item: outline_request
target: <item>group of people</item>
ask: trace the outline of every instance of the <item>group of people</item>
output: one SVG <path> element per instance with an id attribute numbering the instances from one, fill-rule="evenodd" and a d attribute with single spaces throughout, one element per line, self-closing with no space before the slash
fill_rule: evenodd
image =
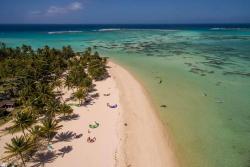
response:
<path id="1" fill-rule="evenodd" d="M 94 129 L 99 127 L 99 123 L 95 121 L 95 124 L 91 124 L 90 123 L 89 128 Z M 88 137 L 87 140 L 88 143 L 94 143 L 96 141 L 96 137 L 90 138 L 92 137 Z M 108 103 L 107 102 L 107 107 L 112 108 L 116 108 L 119 106 L 116 104 L 110 105 L 112 104 Z M 103 95 L 105 96 L 110 96 L 110 93 L 106 93 L 106 94 Z M 90 133 L 90 130 L 88 130 L 88 133 Z"/>
<path id="2" fill-rule="evenodd" d="M 92 143 L 96 141 L 96 137 L 90 138 L 92 137 L 88 137 L 87 140 L 88 143 Z"/>

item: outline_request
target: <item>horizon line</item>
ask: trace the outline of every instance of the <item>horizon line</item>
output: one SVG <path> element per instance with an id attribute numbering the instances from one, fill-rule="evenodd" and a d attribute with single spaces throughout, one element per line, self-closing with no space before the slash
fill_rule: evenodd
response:
<path id="1" fill-rule="evenodd" d="M 213 23 L 207 23 L 203 22 L 205 23 L 0 23 L 0 25 L 216 25 L 225 24 L 229 25 L 238 24 L 250 24 L 250 22 L 234 22 L 228 23 L 230 22 Z"/>

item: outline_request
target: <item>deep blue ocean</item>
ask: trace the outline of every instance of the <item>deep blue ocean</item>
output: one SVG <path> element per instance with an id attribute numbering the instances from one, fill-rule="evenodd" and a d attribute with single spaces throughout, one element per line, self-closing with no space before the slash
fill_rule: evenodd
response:
<path id="1" fill-rule="evenodd" d="M 147 24 L 105 24 L 107 25 L 101 24 L 89 24 L 85 25 L 81 24 L 0 24 L 0 32 L 40 32 L 61 31 L 70 31 L 70 30 L 74 31 L 89 30 L 89 31 L 103 29 L 163 29 L 172 30 L 170 29 L 177 30 L 204 30 L 215 29 L 213 30 L 220 29 L 239 29 L 250 28 L 250 23 L 248 24 L 151 24 L 153 25 Z"/>

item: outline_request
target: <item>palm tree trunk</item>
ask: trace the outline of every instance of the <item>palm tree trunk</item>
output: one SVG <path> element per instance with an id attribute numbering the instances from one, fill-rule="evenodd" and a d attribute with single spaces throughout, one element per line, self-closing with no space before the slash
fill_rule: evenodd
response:
<path id="1" fill-rule="evenodd" d="M 61 96 L 61 100 L 62 100 L 64 104 L 65 102 L 62 95 L 60 95 Z"/>
<path id="2" fill-rule="evenodd" d="M 52 111 L 50 114 L 50 118 L 53 118 L 54 114 Z"/>
<path id="3" fill-rule="evenodd" d="M 50 142 L 50 134 L 48 134 L 48 146 Z"/>
<path id="4" fill-rule="evenodd" d="M 26 134 L 24 129 L 22 129 L 22 133 L 23 133 L 25 139 L 27 140 Z"/>
<path id="5" fill-rule="evenodd" d="M 21 160 L 24 167 L 26 167 L 25 161 L 24 161 L 22 153 L 18 154 L 20 155 Z"/>

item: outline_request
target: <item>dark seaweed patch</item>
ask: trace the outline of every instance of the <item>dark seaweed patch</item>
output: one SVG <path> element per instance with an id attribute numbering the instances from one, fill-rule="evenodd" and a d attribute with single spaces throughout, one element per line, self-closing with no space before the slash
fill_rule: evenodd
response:
<path id="1" fill-rule="evenodd" d="M 208 40 L 214 40 L 218 41 L 227 40 L 250 40 L 250 36 L 231 36 L 233 35 L 229 36 L 228 35 L 226 36 L 219 36 L 215 35 L 217 36 L 211 35 L 209 36 L 204 36 L 203 39 Z"/>
<path id="2" fill-rule="evenodd" d="M 190 67 L 194 66 L 193 65 L 192 63 L 185 62 L 184 64 Z"/>
<path id="3" fill-rule="evenodd" d="M 222 83 L 223 82 L 219 81 L 216 83 L 216 86 L 220 86 Z"/>
<path id="4" fill-rule="evenodd" d="M 243 76 L 250 77 L 250 72 L 243 72 L 237 71 L 233 71 L 231 72 L 223 72 L 223 75 L 238 75 Z"/>
<path id="5" fill-rule="evenodd" d="M 213 71 L 205 70 L 197 67 L 193 67 L 190 69 L 190 73 L 191 72 L 195 74 L 198 74 L 202 76 L 206 76 L 206 74 L 211 74 L 215 72 Z"/>

